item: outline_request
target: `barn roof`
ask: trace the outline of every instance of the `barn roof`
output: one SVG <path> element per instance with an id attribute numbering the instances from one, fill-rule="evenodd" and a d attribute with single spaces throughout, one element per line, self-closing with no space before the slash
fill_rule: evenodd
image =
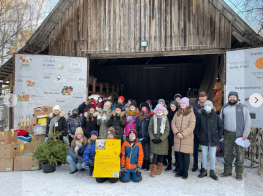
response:
<path id="1" fill-rule="evenodd" d="M 60 0 L 47 17 L 31 37 L 26 43 L 24 47 L 20 49 L 17 53 L 26 54 L 48 54 L 48 39 L 51 32 L 60 21 L 64 15 L 65 11 L 67 11 L 76 0 Z M 232 39 L 231 48 L 254 47 L 261 46 L 263 42 L 263 37 L 258 34 L 240 17 L 228 6 L 224 0 L 207 0 L 218 10 L 231 22 L 232 26 Z M 13 58 L 10 58 L 7 62 L 0 67 L 0 80 L 3 80 L 4 85 L 9 80 L 9 76 L 13 71 Z"/>

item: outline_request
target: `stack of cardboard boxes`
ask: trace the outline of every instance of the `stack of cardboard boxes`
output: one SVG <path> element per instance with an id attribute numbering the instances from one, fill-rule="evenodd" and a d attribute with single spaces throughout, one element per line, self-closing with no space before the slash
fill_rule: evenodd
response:
<path id="1" fill-rule="evenodd" d="M 37 145 L 37 142 L 29 143 L 31 142 L 21 142 L 19 143 L 17 139 L 17 132 L 10 131 L 6 131 L 4 132 L 0 132 L 0 172 L 20 171 L 33 170 L 38 170 L 39 168 L 39 162 L 33 158 L 33 152 Z"/>

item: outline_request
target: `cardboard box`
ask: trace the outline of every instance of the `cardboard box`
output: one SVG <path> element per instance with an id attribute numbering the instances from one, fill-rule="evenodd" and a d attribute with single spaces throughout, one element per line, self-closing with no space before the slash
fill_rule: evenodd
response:
<path id="1" fill-rule="evenodd" d="M 32 118 L 31 121 L 31 125 L 37 124 L 37 118 L 35 117 L 36 118 Z"/>
<path id="2" fill-rule="evenodd" d="M 33 154 L 35 149 L 37 146 L 37 142 L 26 142 L 22 144 L 17 144 L 16 155 L 14 156 L 21 156 L 25 154 Z"/>
<path id="3" fill-rule="evenodd" d="M 2 159 L 13 158 L 15 156 L 17 147 L 17 144 L 7 144 L 3 145 L 0 145 L 0 158 Z"/>
<path id="4" fill-rule="evenodd" d="M 5 132 L 0 132 L 0 144 L 16 144 L 17 142 L 17 132 L 9 131 L 3 131 Z"/>
<path id="5" fill-rule="evenodd" d="M 24 171 L 39 170 L 39 161 L 33 158 L 33 156 L 15 156 L 14 159 L 14 171 Z"/>
<path id="6" fill-rule="evenodd" d="M 11 159 L 0 159 L 0 172 L 8 172 L 13 171 L 13 167 L 14 161 L 13 163 L 13 158 Z"/>
<path id="7" fill-rule="evenodd" d="M 42 142 L 45 141 L 45 135 L 33 135 L 31 143 L 32 142 L 40 142 L 38 141 Z"/>
<path id="8" fill-rule="evenodd" d="M 45 115 L 50 116 L 48 115 L 52 112 L 53 108 L 50 106 L 44 106 L 40 107 L 34 108 L 34 117 L 36 118 L 41 115 Z"/>
<path id="9" fill-rule="evenodd" d="M 34 133 L 33 128 L 33 126 L 31 125 L 27 126 L 26 125 L 24 129 L 30 134 L 33 134 Z"/>

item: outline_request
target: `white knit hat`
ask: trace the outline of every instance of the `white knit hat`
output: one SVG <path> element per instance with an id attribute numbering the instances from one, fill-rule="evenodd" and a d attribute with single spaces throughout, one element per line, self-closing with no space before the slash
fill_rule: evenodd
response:
<path id="1" fill-rule="evenodd" d="M 56 109 L 57 110 L 61 112 L 60 106 L 58 105 L 57 105 L 53 107 L 53 113 Z"/>

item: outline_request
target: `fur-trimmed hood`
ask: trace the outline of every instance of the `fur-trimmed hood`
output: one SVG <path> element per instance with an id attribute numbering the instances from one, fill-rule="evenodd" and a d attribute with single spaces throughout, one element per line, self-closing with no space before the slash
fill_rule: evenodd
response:
<path id="1" fill-rule="evenodd" d="M 182 108 L 179 108 L 179 109 L 176 113 L 177 116 L 180 116 L 182 114 L 185 116 L 189 115 L 191 112 L 194 112 L 192 106 L 190 106 L 186 108 L 184 112 Z"/>
<path id="2" fill-rule="evenodd" d="M 126 111 L 123 111 L 118 114 L 114 111 L 112 111 L 112 115 L 114 116 L 119 115 L 121 117 L 125 116 L 126 115 Z"/>
<path id="3" fill-rule="evenodd" d="M 168 109 L 167 111 L 166 107 L 164 107 L 164 112 L 163 113 L 166 117 L 168 114 Z M 155 108 L 154 111 L 155 114 L 157 112 Z"/>
<path id="4" fill-rule="evenodd" d="M 93 113 L 93 117 L 97 117 L 99 113 L 96 111 Z M 84 118 L 85 116 L 87 119 L 88 113 L 89 112 L 85 112 L 84 114 Z"/>
<path id="5" fill-rule="evenodd" d="M 205 108 L 202 108 L 198 110 L 198 113 L 201 114 L 203 113 L 204 109 Z M 213 107 L 212 111 L 216 113 L 216 109 L 217 108 Z"/>
<path id="6" fill-rule="evenodd" d="M 61 111 L 59 115 L 60 117 L 64 117 L 66 113 L 63 111 Z M 50 118 L 53 118 L 55 116 L 54 113 L 55 112 L 51 112 L 49 115 Z"/>

